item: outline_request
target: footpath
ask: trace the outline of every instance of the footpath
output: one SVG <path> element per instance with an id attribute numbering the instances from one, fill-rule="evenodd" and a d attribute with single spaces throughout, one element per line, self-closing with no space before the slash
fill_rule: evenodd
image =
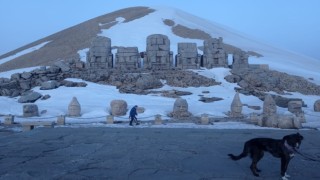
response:
<path id="1" fill-rule="evenodd" d="M 320 132 L 315 130 L 233 130 L 158 128 L 108 128 L 104 127 L 76 128 L 57 127 L 55 128 L 37 128 L 31 131 L 15 133 L 0 132 L 0 179 L 8 180 L 17 179 L 21 180 L 26 179 L 82 179 L 149 180 L 202 180 L 217 179 L 221 180 L 244 179 L 270 180 L 280 179 L 280 160 L 266 153 L 263 159 L 259 162 L 258 166 L 262 171 L 259 178 L 254 177 L 249 169 L 250 163 L 250 157 L 237 161 L 233 161 L 228 158 L 227 153 L 239 154 L 242 150 L 245 141 L 252 138 L 259 137 L 281 138 L 285 135 L 298 132 L 305 137 L 300 149 L 301 152 L 320 160 Z M 289 164 L 288 173 L 291 180 L 312 179 L 320 179 L 320 162 L 308 160 L 297 154 Z"/>

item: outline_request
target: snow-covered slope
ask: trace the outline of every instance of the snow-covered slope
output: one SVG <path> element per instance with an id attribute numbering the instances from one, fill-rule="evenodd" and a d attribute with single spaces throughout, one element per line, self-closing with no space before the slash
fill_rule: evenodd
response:
<path id="1" fill-rule="evenodd" d="M 320 83 L 320 72 L 319 74 L 320 60 L 315 59 L 274 47 L 268 45 L 253 39 L 228 27 L 200 18 L 177 9 L 165 7 L 155 7 L 156 11 L 142 18 L 126 23 L 123 22 L 123 17 L 119 17 L 119 20 L 117 24 L 109 29 L 102 31 L 101 35 L 108 37 L 112 39 L 112 45 L 117 46 L 138 46 L 139 51 L 145 51 L 146 47 L 146 38 L 151 34 L 164 34 L 169 37 L 171 44 L 171 49 L 174 53 L 177 53 L 177 43 L 182 42 L 195 42 L 199 46 L 203 46 L 203 40 L 199 39 L 194 39 L 179 37 L 172 32 L 172 27 L 165 25 L 163 21 L 167 19 L 174 21 L 176 25 L 179 24 L 189 28 L 201 30 L 209 34 L 214 38 L 223 37 L 225 43 L 233 45 L 246 51 L 254 51 L 264 56 L 260 58 L 252 57 L 249 58 L 249 62 L 253 64 L 269 64 L 270 68 L 276 70 L 309 78 L 313 78 L 315 82 Z"/>

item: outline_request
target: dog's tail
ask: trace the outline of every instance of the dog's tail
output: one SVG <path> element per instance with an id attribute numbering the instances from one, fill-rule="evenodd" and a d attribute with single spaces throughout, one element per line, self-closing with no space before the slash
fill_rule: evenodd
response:
<path id="1" fill-rule="evenodd" d="M 247 143 L 245 143 L 245 145 L 243 151 L 240 155 L 237 156 L 232 154 L 228 154 L 228 155 L 231 159 L 236 161 L 237 160 L 238 160 L 247 156 L 249 152 L 249 147 Z"/>

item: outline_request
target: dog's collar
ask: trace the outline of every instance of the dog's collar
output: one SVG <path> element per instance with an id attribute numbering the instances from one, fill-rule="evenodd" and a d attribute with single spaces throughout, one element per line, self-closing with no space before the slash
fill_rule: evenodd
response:
<path id="1" fill-rule="evenodd" d="M 285 139 L 284 146 L 286 149 L 290 154 L 294 154 L 295 150 L 294 147 L 290 146 L 287 142 Z"/>

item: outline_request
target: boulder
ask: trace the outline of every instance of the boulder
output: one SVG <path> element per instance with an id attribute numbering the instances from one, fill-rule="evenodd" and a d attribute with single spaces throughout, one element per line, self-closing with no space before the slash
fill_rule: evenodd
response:
<path id="1" fill-rule="evenodd" d="M 30 72 L 23 72 L 21 75 L 22 78 L 25 79 L 30 79 L 32 75 Z"/>
<path id="2" fill-rule="evenodd" d="M 41 90 L 48 90 L 58 88 L 60 84 L 56 81 L 54 80 L 50 81 L 47 81 L 42 83 L 40 89 Z"/>
<path id="3" fill-rule="evenodd" d="M 41 98 L 42 96 L 40 93 L 36 92 L 31 92 L 27 94 L 20 97 L 18 100 L 19 103 L 32 103 Z"/>
<path id="4" fill-rule="evenodd" d="M 55 62 L 54 65 L 55 66 L 61 69 L 62 72 L 66 72 L 70 70 L 70 68 L 66 63 L 62 61 L 57 61 L 59 62 Z"/>

